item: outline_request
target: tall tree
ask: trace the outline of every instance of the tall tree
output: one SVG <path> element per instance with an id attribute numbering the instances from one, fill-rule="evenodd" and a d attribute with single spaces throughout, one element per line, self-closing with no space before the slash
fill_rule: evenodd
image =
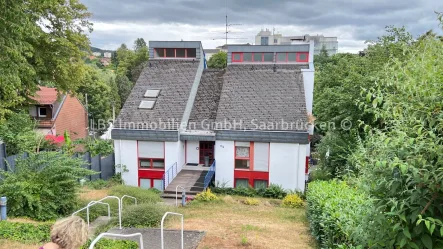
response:
<path id="1" fill-rule="evenodd" d="M 85 72 L 83 58 L 89 47 L 89 40 L 84 31 L 92 31 L 92 25 L 88 21 L 90 14 L 85 6 L 77 0 L 64 1 L 58 0 L 34 0 L 22 1 L 0 0 L 0 114 L 0 119 L 3 119 L 5 114 L 28 101 L 28 97 L 34 94 L 40 82 L 52 81 L 61 92 L 74 91 L 80 86 Z"/>
<path id="2" fill-rule="evenodd" d="M 147 44 L 143 38 L 137 38 L 134 43 L 134 50 L 137 51 L 144 48 L 147 48 Z"/>
<path id="3" fill-rule="evenodd" d="M 208 68 L 222 69 L 226 67 L 227 65 L 227 53 L 222 51 L 220 51 L 212 56 L 208 61 L 207 64 Z"/>
<path id="4" fill-rule="evenodd" d="M 120 107 L 122 108 L 133 87 L 133 83 L 130 81 L 126 75 L 117 75 L 115 80 L 117 87 L 119 96 L 121 100 L 121 105 Z"/>

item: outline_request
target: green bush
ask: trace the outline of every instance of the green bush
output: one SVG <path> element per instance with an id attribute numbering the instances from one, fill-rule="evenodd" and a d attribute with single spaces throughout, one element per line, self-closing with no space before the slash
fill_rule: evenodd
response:
<path id="1" fill-rule="evenodd" d="M 209 188 L 207 190 L 197 194 L 195 197 L 195 200 L 200 201 L 214 201 L 218 200 L 218 198 L 214 193 L 213 194 Z"/>
<path id="2" fill-rule="evenodd" d="M 110 190 L 110 195 L 115 195 L 113 196 L 121 197 L 124 195 L 128 195 L 137 198 L 137 202 L 140 204 L 145 203 L 154 203 L 161 202 L 161 200 L 159 192 L 153 189 L 145 189 L 137 187 L 130 186 L 124 185 L 119 185 L 112 187 Z M 125 198 L 124 202 L 129 204 L 134 202 L 133 200 L 128 198 L 128 199 Z"/>
<path id="3" fill-rule="evenodd" d="M 357 246 L 366 243 L 367 240 L 365 228 L 367 218 L 373 218 L 372 210 L 373 202 L 371 198 L 363 192 L 349 186 L 345 182 L 335 181 L 328 182 L 322 181 L 318 181 L 310 183 L 307 193 L 307 202 L 308 206 L 307 211 L 308 218 L 310 222 L 310 227 L 313 234 L 320 243 L 323 248 L 336 248 L 340 246 L 343 248 L 349 248 L 349 246 Z"/>
<path id="4" fill-rule="evenodd" d="M 98 190 L 111 187 L 112 185 L 113 184 L 109 181 L 107 181 L 100 179 L 96 179 L 98 180 L 91 181 L 87 181 L 85 185 L 89 188 L 92 189 Z"/>
<path id="5" fill-rule="evenodd" d="M 26 223 L 12 222 L 4 221 L 0 221 L 0 239 L 10 240 L 19 242 L 24 243 L 37 243 L 48 242 L 50 239 L 50 230 L 53 223 L 36 224 Z"/>
<path id="6" fill-rule="evenodd" d="M 69 215 L 74 211 L 79 187 L 78 179 L 83 178 L 88 175 L 96 173 L 83 168 L 84 161 L 59 152 L 41 152 L 30 154 L 28 158 L 17 160 L 15 170 L 5 172 L 0 170 L 0 193 L 8 198 L 8 215 L 12 217 L 28 217 L 35 220 L 54 220 L 59 217 Z"/>
<path id="7" fill-rule="evenodd" d="M 145 203 L 146 204 L 135 205 L 129 206 L 123 210 L 122 219 L 122 226 L 127 227 L 158 227 L 165 212 L 168 212 L 167 207 L 161 204 Z"/>
<path id="8" fill-rule="evenodd" d="M 263 188 L 255 189 L 251 187 L 242 187 L 232 188 L 221 186 L 217 186 L 212 189 L 214 193 L 218 194 L 231 195 L 235 195 L 249 197 L 261 197 L 268 198 L 283 199 L 286 195 L 287 193 L 280 185 L 272 184 L 267 188 Z"/>
<path id="9" fill-rule="evenodd" d="M 260 203 L 260 201 L 254 198 L 247 198 L 241 202 L 243 203 L 243 204 L 251 206 L 258 206 Z"/>
<path id="10" fill-rule="evenodd" d="M 127 240 L 120 240 L 104 239 L 100 239 L 98 243 L 97 244 L 96 243 L 94 248 L 97 249 L 137 249 L 139 248 L 138 243 L 133 241 Z M 92 241 L 89 240 L 81 249 L 88 249 Z"/>
<path id="11" fill-rule="evenodd" d="M 296 208 L 298 208 L 303 207 L 304 203 L 302 199 L 296 194 L 289 194 L 283 199 L 282 204 L 283 207 Z"/>

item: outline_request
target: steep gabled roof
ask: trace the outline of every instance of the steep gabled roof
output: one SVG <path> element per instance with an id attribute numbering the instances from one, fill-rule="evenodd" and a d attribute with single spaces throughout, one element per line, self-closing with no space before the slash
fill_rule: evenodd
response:
<path id="1" fill-rule="evenodd" d="M 302 68 L 309 68 L 306 65 L 229 65 L 224 76 L 224 81 L 217 112 L 216 122 L 218 124 L 227 122 L 232 124 L 241 122 L 241 125 L 233 127 L 225 127 L 220 129 L 245 130 L 264 129 L 259 127 L 263 124 L 267 124 L 266 130 L 281 130 L 306 131 L 307 118 L 306 103 L 304 92 Z M 279 124 L 283 125 L 283 122 L 288 123 L 289 127 L 276 126 Z"/>
<path id="2" fill-rule="evenodd" d="M 151 59 L 147 64 L 137 81 L 123 107 L 115 124 L 115 128 L 128 129 L 151 129 L 176 130 L 178 129 L 185 110 L 192 86 L 194 82 L 199 64 L 199 60 L 190 60 L 170 59 L 172 60 Z M 147 100 L 144 96 L 148 89 L 156 90 L 160 90 L 160 94 L 155 100 L 155 104 L 153 109 L 140 109 L 139 107 L 142 100 Z M 157 126 L 164 125 L 164 127 L 154 127 L 154 122 Z"/>
<path id="3" fill-rule="evenodd" d="M 58 97 L 58 93 L 56 88 L 52 88 L 40 86 L 39 89 L 34 97 L 30 97 L 33 99 L 39 104 L 44 105 L 48 105 L 53 104 L 57 101 Z"/>

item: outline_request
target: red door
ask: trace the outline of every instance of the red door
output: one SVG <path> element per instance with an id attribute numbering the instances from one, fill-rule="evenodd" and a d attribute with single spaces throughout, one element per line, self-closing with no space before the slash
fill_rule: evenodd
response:
<path id="1" fill-rule="evenodd" d="M 215 142 L 209 141 L 201 141 L 199 147 L 199 152 L 200 164 L 203 164 L 204 166 L 204 158 L 205 156 L 209 156 L 209 166 L 212 165 L 212 164 L 214 160 L 214 150 Z"/>

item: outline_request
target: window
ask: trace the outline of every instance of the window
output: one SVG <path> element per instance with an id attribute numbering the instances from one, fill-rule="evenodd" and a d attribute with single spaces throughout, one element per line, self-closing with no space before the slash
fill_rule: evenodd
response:
<path id="1" fill-rule="evenodd" d="M 187 51 L 187 58 L 196 58 L 196 49 L 194 48 L 188 48 Z"/>
<path id="2" fill-rule="evenodd" d="M 235 149 L 235 169 L 250 169 L 250 152 L 251 148 L 249 142 L 236 142 Z"/>
<path id="3" fill-rule="evenodd" d="M 305 52 L 299 52 L 301 53 L 297 53 L 297 62 L 307 62 L 309 61 L 308 56 L 309 53 Z"/>
<path id="4" fill-rule="evenodd" d="M 269 37 L 261 37 L 261 45 L 269 45 Z"/>
<path id="5" fill-rule="evenodd" d="M 274 39 L 274 44 L 277 44 L 278 43 L 278 39 Z"/>
<path id="6" fill-rule="evenodd" d="M 296 62 L 296 53 L 288 53 L 288 62 Z"/>
<path id="7" fill-rule="evenodd" d="M 38 116 L 41 117 L 47 117 L 47 108 L 45 107 L 38 107 Z"/>
<path id="8" fill-rule="evenodd" d="M 159 48 L 161 49 L 155 49 L 155 57 L 165 57 L 165 52 L 163 48 Z"/>
<path id="9" fill-rule="evenodd" d="M 175 49 L 171 48 L 167 48 L 166 51 L 166 57 L 169 58 L 174 58 L 175 56 Z"/>
<path id="10" fill-rule="evenodd" d="M 268 181 L 266 180 L 254 180 L 254 188 L 256 189 L 267 188 L 268 186 Z"/>
<path id="11" fill-rule="evenodd" d="M 149 100 L 147 101 L 141 101 L 140 106 L 139 104 L 139 109 L 153 109 L 153 108 L 155 104 L 155 100 Z"/>
<path id="12" fill-rule="evenodd" d="M 157 98 L 159 94 L 160 90 L 147 90 L 145 93 L 144 97 L 149 98 Z"/>
<path id="13" fill-rule="evenodd" d="M 232 60 L 235 62 L 242 62 L 242 54 L 240 53 L 232 53 Z"/>
<path id="14" fill-rule="evenodd" d="M 249 180 L 247 179 L 235 179 L 235 187 L 237 188 L 241 187 L 248 188 L 249 186 Z"/>
<path id="15" fill-rule="evenodd" d="M 252 58 L 253 54 L 251 53 L 244 53 L 243 56 L 243 61 L 248 62 L 252 62 L 253 56 Z"/>
<path id="16" fill-rule="evenodd" d="M 254 53 L 254 62 L 261 62 L 262 60 L 262 53 Z"/>
<path id="17" fill-rule="evenodd" d="M 144 158 L 139 160 L 139 167 L 143 169 L 164 169 L 165 167 L 164 159 L 154 159 Z"/>
<path id="18" fill-rule="evenodd" d="M 154 179 L 144 178 L 140 178 L 140 187 L 144 189 L 156 188 L 157 189 L 161 191 L 163 191 L 163 180 L 161 179 Z"/>
<path id="19" fill-rule="evenodd" d="M 286 62 L 286 55 L 288 54 L 284 53 L 277 53 L 277 61 L 280 62 Z"/>
<path id="20" fill-rule="evenodd" d="M 263 61 L 266 62 L 273 62 L 273 53 L 263 53 Z"/>
<path id="21" fill-rule="evenodd" d="M 186 49 L 182 48 L 184 49 L 176 49 L 176 57 L 179 58 L 185 58 L 186 56 Z"/>

